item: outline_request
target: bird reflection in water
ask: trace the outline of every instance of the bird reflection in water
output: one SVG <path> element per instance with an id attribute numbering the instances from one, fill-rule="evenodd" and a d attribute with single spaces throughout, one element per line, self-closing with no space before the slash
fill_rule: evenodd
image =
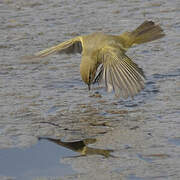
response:
<path id="1" fill-rule="evenodd" d="M 107 149 L 109 150 L 104 149 L 100 149 L 96 148 L 88 147 L 88 144 L 92 144 L 96 142 L 97 140 L 93 138 L 89 138 L 77 141 L 66 142 L 62 141 L 60 140 L 62 139 L 56 139 L 52 138 L 40 137 L 39 140 L 47 140 L 55 143 L 61 146 L 69 149 L 76 152 L 80 153 L 80 156 L 95 155 L 101 155 L 107 158 L 109 157 L 113 157 L 115 156 L 111 155 L 111 151 L 112 152 L 115 150 Z"/>

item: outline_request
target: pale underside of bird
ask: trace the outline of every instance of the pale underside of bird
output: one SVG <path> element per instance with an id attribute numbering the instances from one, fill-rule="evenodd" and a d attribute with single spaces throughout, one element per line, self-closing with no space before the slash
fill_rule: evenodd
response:
<path id="1" fill-rule="evenodd" d="M 97 32 L 87 35 L 82 36 L 78 36 L 74 38 L 39 52 L 29 58 L 42 58 L 46 56 L 56 52 L 61 53 L 81 53 L 82 57 L 80 67 L 80 72 L 82 79 L 88 86 L 90 91 L 91 84 L 95 83 L 104 84 L 107 91 L 109 92 L 114 91 L 116 96 L 124 98 L 133 97 L 137 94 L 144 88 L 145 84 L 145 77 L 142 69 L 128 57 L 125 53 L 131 46 L 155 40 L 163 37 L 164 35 L 162 28 L 158 25 L 151 21 L 144 21 L 138 28 L 131 32 L 125 32 L 120 35 L 110 35 L 99 32 Z"/>

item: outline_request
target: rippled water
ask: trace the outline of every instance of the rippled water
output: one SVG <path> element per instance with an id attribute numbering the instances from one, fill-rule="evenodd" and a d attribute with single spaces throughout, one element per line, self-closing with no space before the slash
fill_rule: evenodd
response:
<path id="1" fill-rule="evenodd" d="M 38 177 L 42 179 L 54 178 L 75 179 L 126 179 L 130 180 L 151 179 L 180 179 L 180 173 L 180 94 L 180 2 L 176 0 L 169 1 L 165 0 L 152 1 L 129 0 L 125 1 L 119 0 L 81 1 L 33 0 L 29 1 L 23 0 L 1 0 L 0 5 L 0 107 L 0 149 L 0 153 L 9 152 L 11 148 L 33 147 L 38 141 L 38 137 L 54 137 L 69 141 L 81 140 L 88 138 L 96 138 L 96 142 L 88 147 L 100 149 L 113 149 L 112 156 L 107 158 L 101 155 L 67 157 L 60 160 L 70 169 L 68 174 L 57 175 L 38 173 Z M 145 70 L 147 81 L 145 90 L 136 96 L 134 100 L 120 100 L 115 98 L 113 94 L 109 94 L 97 89 L 93 91 L 99 91 L 102 97 L 91 96 L 93 92 L 89 92 L 81 80 L 79 72 L 80 55 L 53 55 L 39 61 L 21 61 L 20 56 L 31 54 L 78 35 L 99 31 L 114 34 L 119 34 L 127 30 L 133 30 L 146 19 L 150 19 L 160 24 L 165 31 L 166 37 L 157 41 L 132 48 L 128 51 L 128 55 Z M 3 173 L 0 168 L 0 179 L 9 179 L 12 173 Z M 0 161 L 2 168 L 5 159 Z M 33 157 L 31 152 L 29 156 Z"/>

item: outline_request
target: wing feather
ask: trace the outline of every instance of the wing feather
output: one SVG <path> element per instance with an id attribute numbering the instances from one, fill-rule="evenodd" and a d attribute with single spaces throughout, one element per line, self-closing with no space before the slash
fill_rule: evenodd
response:
<path id="1" fill-rule="evenodd" d="M 132 88 L 135 86 L 132 80 L 131 80 L 123 69 L 120 70 L 119 68 L 115 66 L 115 68 L 117 72 L 116 71 L 116 75 L 120 80 L 120 78 L 124 80 L 119 81 L 120 83 L 124 83 L 122 82 L 126 83 L 126 90 L 130 92 L 129 93 L 131 96 L 132 98 L 134 94 L 134 89 L 135 90 L 137 90 Z M 119 72 L 120 76 L 118 74 Z M 135 91 L 136 92 L 138 91 Z"/>
<path id="2" fill-rule="evenodd" d="M 26 56 L 23 58 L 29 59 L 38 58 L 42 58 L 51 54 L 56 53 L 54 52 L 65 53 L 81 53 L 82 51 L 83 44 L 82 41 L 82 37 L 80 36 L 74 38 L 61 43 L 55 46 L 53 46 L 51 47 L 36 53 L 34 55 L 30 56 Z"/>
<path id="3" fill-rule="evenodd" d="M 117 72 L 115 68 L 113 66 L 112 68 L 111 74 L 114 84 L 114 91 L 116 96 L 122 96 L 126 98 L 128 97 L 128 92 L 127 92 L 128 90 L 127 85 L 125 80 L 124 82 L 123 76 L 121 76 L 117 75 Z M 123 91 L 123 89 L 126 89 L 126 91 Z"/>
<path id="4" fill-rule="evenodd" d="M 113 86 L 114 86 L 111 75 L 110 69 L 109 65 L 107 68 L 106 66 L 105 73 L 105 83 L 107 91 L 110 92 L 113 90 Z"/>
<path id="5" fill-rule="evenodd" d="M 132 73 L 136 79 L 140 81 L 144 81 L 145 77 L 143 72 L 143 74 L 139 71 L 143 71 L 142 70 L 141 68 L 137 69 L 139 68 L 133 68 L 135 67 L 131 66 L 130 62 L 126 62 L 126 60 L 123 61 L 124 65 L 124 67 L 125 65 L 127 70 L 128 70 L 132 69 L 130 70 L 134 73 Z"/>
<path id="6" fill-rule="evenodd" d="M 124 80 L 125 81 L 127 85 L 126 87 L 127 91 L 129 91 L 130 96 L 132 97 L 139 92 L 137 86 L 138 88 L 138 85 L 135 80 L 134 76 L 128 71 L 127 67 L 125 67 L 124 68 L 123 63 L 121 63 L 120 66 L 116 66 L 116 67 L 119 73 L 120 71 L 121 73 L 121 75 Z"/>
<path id="7" fill-rule="evenodd" d="M 135 86 L 135 89 L 137 89 L 137 93 L 143 88 L 143 84 L 140 82 L 143 80 L 139 79 L 138 74 L 136 74 L 136 70 L 135 72 L 132 68 L 130 72 L 129 67 L 125 66 L 123 62 L 122 65 L 123 68 L 122 68 L 126 75 L 130 78 L 131 78 L 131 81 L 134 82 Z"/>
<path id="8" fill-rule="evenodd" d="M 141 91 L 144 87 L 144 83 L 145 79 L 144 75 L 143 70 L 126 55 L 119 48 L 113 47 L 106 47 L 101 49 L 101 54 L 103 69 L 103 75 L 102 75 L 96 80 L 99 81 L 104 77 L 105 84 L 107 91 L 111 91 L 114 90 L 116 96 L 119 97 L 128 98 L 130 95 L 132 98 Z"/>

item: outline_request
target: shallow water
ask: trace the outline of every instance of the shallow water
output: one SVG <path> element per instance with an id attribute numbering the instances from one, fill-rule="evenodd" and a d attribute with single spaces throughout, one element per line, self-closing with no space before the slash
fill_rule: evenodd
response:
<path id="1" fill-rule="evenodd" d="M 61 159 L 59 165 L 54 159 L 49 166 L 44 167 L 44 163 L 48 163 L 52 154 L 51 150 L 57 145 L 46 142 L 44 148 L 50 150 L 38 155 L 37 161 L 36 176 L 26 178 L 57 179 L 128 179 L 133 180 L 148 179 L 180 179 L 180 173 L 180 139 L 180 60 L 180 4 L 178 0 L 167 1 L 161 0 L 157 2 L 151 1 L 119 1 L 115 0 L 85 1 L 51 1 L 33 0 L 29 1 L 23 0 L 1 0 L 0 5 L 0 93 L 0 155 L 2 152 L 0 167 L 7 167 L 6 172 L 0 168 L 0 179 L 7 179 L 11 177 L 19 177 L 17 169 L 12 173 L 11 159 L 15 158 L 13 165 L 18 165 L 22 148 L 28 150 L 27 161 L 35 158 L 33 148 L 43 147 L 42 141 L 38 142 L 38 137 L 53 137 L 67 141 L 76 141 L 88 138 L 95 138 L 96 142 L 87 147 L 99 149 L 113 149 L 112 156 L 107 158 L 100 154 L 71 157 L 71 150 L 53 151 Z M 96 31 L 102 31 L 106 33 L 118 34 L 124 31 L 134 29 L 146 19 L 150 19 L 160 24 L 165 31 L 166 37 L 157 41 L 132 48 L 128 51 L 128 55 L 143 68 L 146 76 L 146 88 L 132 100 L 120 100 L 115 98 L 113 94 L 107 94 L 102 90 L 94 89 L 100 93 L 102 97 L 92 96 L 93 92 L 89 92 L 81 80 L 79 72 L 80 55 L 53 55 L 39 61 L 21 61 L 20 56 L 28 55 L 51 46 L 80 34 L 86 34 Z M 27 162 L 21 160 L 20 164 L 31 171 L 35 168 L 31 166 L 26 166 Z M 57 169 L 53 169 L 53 163 L 57 165 Z M 51 172 L 42 173 L 49 168 Z M 43 161 L 39 158 L 45 157 Z"/>
<path id="2" fill-rule="evenodd" d="M 9 176 L 14 177 L 19 180 L 29 180 L 35 178 L 33 177 L 46 176 L 50 176 L 55 177 L 60 176 L 64 176 L 69 174 L 69 172 L 73 172 L 71 166 L 69 166 L 60 162 L 60 159 L 64 157 L 64 156 L 75 155 L 73 152 L 64 148 L 59 148 L 59 146 L 53 144 L 48 142 L 49 141 L 42 142 L 42 141 L 37 144 L 29 148 L 14 148 L 4 149 L 0 150 L 0 155 L 1 165 L 0 163 L 1 174 L 4 174 Z"/>

